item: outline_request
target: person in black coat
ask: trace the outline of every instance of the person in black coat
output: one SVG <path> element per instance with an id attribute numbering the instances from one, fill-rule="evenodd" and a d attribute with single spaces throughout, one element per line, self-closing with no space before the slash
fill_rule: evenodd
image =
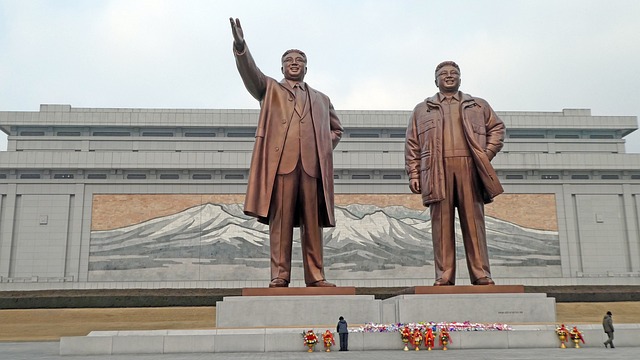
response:
<path id="1" fill-rule="evenodd" d="M 613 343 L 614 334 L 614 330 L 611 311 L 607 311 L 607 312 L 603 319 L 603 325 L 604 331 L 608 336 L 608 340 L 604 342 L 605 347 L 606 347 L 610 346 L 611 348 L 615 347 Z"/>
<path id="2" fill-rule="evenodd" d="M 339 321 L 337 325 L 337 331 L 339 335 L 340 345 L 340 350 L 338 351 L 348 351 L 348 326 L 346 321 L 345 321 L 343 316 L 339 316 Z"/>

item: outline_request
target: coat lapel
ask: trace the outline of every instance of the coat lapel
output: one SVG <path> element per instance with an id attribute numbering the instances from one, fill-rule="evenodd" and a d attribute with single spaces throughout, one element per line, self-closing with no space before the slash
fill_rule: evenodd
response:
<path id="1" fill-rule="evenodd" d="M 280 85 L 289 92 L 289 93 L 292 97 L 294 95 L 293 90 L 287 81 L 283 78 L 280 82 Z"/>
<path id="2" fill-rule="evenodd" d="M 317 91 L 305 83 L 308 93 L 309 97 L 308 106 L 305 106 L 305 115 L 307 111 L 310 111 L 312 116 L 312 121 L 315 122 L 314 118 L 316 117 L 314 113 L 313 112 L 315 103 L 316 103 L 318 96 Z"/>
<path id="3" fill-rule="evenodd" d="M 291 119 L 292 118 L 295 111 L 295 96 L 293 90 L 287 81 L 283 78 L 279 83 L 283 89 L 287 91 L 287 99 L 289 102 L 290 108 L 286 109 L 287 119 Z"/>

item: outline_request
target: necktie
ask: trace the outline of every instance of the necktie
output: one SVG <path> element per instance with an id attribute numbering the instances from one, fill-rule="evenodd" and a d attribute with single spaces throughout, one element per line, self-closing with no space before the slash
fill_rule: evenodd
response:
<path id="1" fill-rule="evenodd" d="M 297 115 L 302 116 L 306 99 L 304 89 L 303 91 L 300 84 L 296 84 L 294 87 L 295 103 L 295 111 L 299 114 Z"/>

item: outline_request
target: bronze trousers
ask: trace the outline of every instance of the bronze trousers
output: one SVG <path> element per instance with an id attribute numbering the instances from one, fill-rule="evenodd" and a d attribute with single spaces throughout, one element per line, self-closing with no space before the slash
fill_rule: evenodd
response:
<path id="1" fill-rule="evenodd" d="M 291 260 L 294 224 L 299 222 L 305 283 L 309 284 L 325 279 L 323 268 L 323 242 L 322 229 L 319 225 L 318 208 L 318 179 L 310 176 L 304 171 L 300 161 L 291 173 L 276 175 L 275 183 L 270 205 L 269 220 L 271 263 L 271 280 L 278 278 L 290 281 L 291 269 Z"/>
<path id="2" fill-rule="evenodd" d="M 435 271 L 436 280 L 447 281 L 455 284 L 456 261 L 455 216 L 455 208 L 457 208 L 466 256 L 467 265 L 471 282 L 484 277 L 491 277 L 486 237 L 484 214 L 484 205 L 481 185 L 473 159 L 469 157 L 444 157 L 445 183 L 445 200 L 430 205 Z"/>

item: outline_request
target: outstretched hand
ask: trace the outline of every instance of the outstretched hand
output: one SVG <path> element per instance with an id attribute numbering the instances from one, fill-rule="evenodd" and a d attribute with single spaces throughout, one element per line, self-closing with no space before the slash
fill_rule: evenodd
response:
<path id="1" fill-rule="evenodd" d="M 237 19 L 229 18 L 230 22 L 233 36 L 234 40 L 234 45 L 237 51 L 242 51 L 244 48 L 244 36 L 242 28 L 240 22 L 240 20 L 236 18 Z"/>

